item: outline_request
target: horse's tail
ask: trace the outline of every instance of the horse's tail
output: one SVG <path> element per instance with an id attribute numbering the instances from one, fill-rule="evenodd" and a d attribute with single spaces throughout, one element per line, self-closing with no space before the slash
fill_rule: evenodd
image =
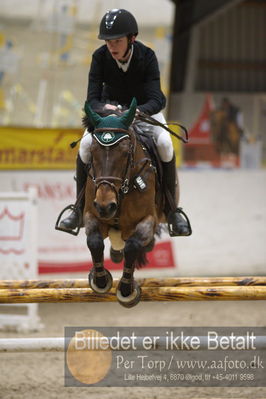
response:
<path id="1" fill-rule="evenodd" d="M 139 269 L 143 267 L 149 262 L 147 258 L 147 253 L 152 251 L 154 247 L 155 243 L 155 237 L 154 237 L 149 244 L 144 247 L 140 247 L 142 248 L 138 251 L 138 255 L 136 260 L 135 261 L 135 266 L 138 270 Z M 161 236 L 162 231 L 166 230 L 163 224 L 158 224 L 157 228 L 156 229 L 155 235 L 160 238 Z"/>
<path id="2" fill-rule="evenodd" d="M 142 246 L 142 244 L 139 238 L 135 236 L 130 238 L 129 239 L 126 244 L 124 251 L 125 251 L 125 259 L 127 259 L 128 264 L 134 265 L 134 269 L 135 268 L 139 269 L 143 267 L 148 263 L 148 259 L 147 258 L 146 253 L 151 250 L 148 245 L 146 246 Z"/>
<path id="3" fill-rule="evenodd" d="M 139 269 L 143 267 L 148 263 L 148 259 L 147 259 L 145 247 L 143 247 L 138 253 L 137 259 L 135 261 L 135 265 L 136 269 Z"/>

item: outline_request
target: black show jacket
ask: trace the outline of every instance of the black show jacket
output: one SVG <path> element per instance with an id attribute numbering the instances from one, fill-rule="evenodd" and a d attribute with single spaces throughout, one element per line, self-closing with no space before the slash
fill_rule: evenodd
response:
<path id="1" fill-rule="evenodd" d="M 134 48 L 133 53 L 128 70 L 125 72 L 118 67 L 117 63 L 112 57 L 106 45 L 101 46 L 93 53 L 91 66 L 89 74 L 89 81 L 87 95 L 87 100 L 94 110 L 99 109 L 100 103 L 115 102 L 123 106 L 129 107 L 133 97 L 136 97 L 139 110 L 150 115 L 158 113 L 165 107 L 166 101 L 165 97 L 160 88 L 160 75 L 158 63 L 155 52 L 140 42 L 136 41 L 133 44 Z"/>

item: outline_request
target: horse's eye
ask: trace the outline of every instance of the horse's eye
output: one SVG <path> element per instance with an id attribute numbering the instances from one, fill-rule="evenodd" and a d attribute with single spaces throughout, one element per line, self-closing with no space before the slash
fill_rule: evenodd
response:
<path id="1" fill-rule="evenodd" d="M 124 142 L 125 143 L 121 142 L 119 148 L 120 151 L 126 154 L 128 153 L 128 144 Z"/>

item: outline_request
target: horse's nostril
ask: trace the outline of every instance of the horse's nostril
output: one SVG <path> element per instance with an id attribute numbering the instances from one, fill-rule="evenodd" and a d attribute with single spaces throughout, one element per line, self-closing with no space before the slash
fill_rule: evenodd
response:
<path id="1" fill-rule="evenodd" d="M 111 213 L 115 212 L 117 209 L 117 205 L 114 201 L 112 204 L 111 202 L 108 206 L 108 211 Z"/>
<path id="2" fill-rule="evenodd" d="M 93 204 L 96 210 L 101 217 L 103 217 L 105 213 L 105 208 L 101 206 L 96 202 L 98 201 L 93 201 Z"/>
<path id="3" fill-rule="evenodd" d="M 109 203 L 109 204 L 105 206 L 102 206 L 96 201 L 93 202 L 95 208 L 100 216 L 101 217 L 106 217 L 104 218 L 112 217 L 114 213 L 115 213 L 117 209 L 117 205 L 115 202 Z"/>

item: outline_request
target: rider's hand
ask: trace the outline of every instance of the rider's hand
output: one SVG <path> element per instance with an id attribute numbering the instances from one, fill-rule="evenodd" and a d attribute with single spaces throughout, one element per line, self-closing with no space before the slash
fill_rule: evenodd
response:
<path id="1" fill-rule="evenodd" d="M 104 106 L 104 110 L 117 110 L 117 106 L 110 104 L 105 104 Z"/>
<path id="2" fill-rule="evenodd" d="M 136 122 L 138 116 L 140 112 L 141 111 L 137 108 L 135 113 L 135 117 L 133 121 L 133 123 Z"/>

